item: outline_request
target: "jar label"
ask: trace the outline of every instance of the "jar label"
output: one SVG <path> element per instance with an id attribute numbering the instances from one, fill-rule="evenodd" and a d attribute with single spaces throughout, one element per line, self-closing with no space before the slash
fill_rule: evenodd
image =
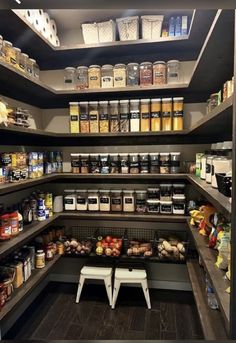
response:
<path id="1" fill-rule="evenodd" d="M 130 111 L 130 119 L 140 119 L 140 112 L 138 111 Z"/>
<path id="2" fill-rule="evenodd" d="M 80 120 L 83 121 L 88 121 L 89 119 L 89 114 L 87 114 L 83 113 L 83 115 L 81 112 L 80 116 Z"/>
<path id="3" fill-rule="evenodd" d="M 124 77 L 122 76 L 116 76 L 114 80 L 117 82 L 125 80 L 124 79 Z"/>
<path id="4" fill-rule="evenodd" d="M 113 79 L 113 78 L 109 76 L 105 76 L 105 78 L 103 75 L 102 79 L 102 83 L 111 83 Z"/>
<path id="5" fill-rule="evenodd" d="M 71 115 L 70 117 L 70 121 L 78 121 L 78 116 L 76 115 Z"/>
<path id="6" fill-rule="evenodd" d="M 121 114 L 120 115 L 120 119 L 123 120 L 128 120 L 129 118 L 129 113 L 123 113 Z"/>
<path id="7" fill-rule="evenodd" d="M 71 166 L 74 167 L 80 167 L 80 161 L 78 160 L 72 160 L 71 162 Z"/>
<path id="8" fill-rule="evenodd" d="M 98 115 L 96 114 L 90 114 L 89 117 L 91 121 L 97 121 L 98 119 Z"/>
<path id="9" fill-rule="evenodd" d="M 161 111 L 157 111 L 159 112 L 151 112 L 151 118 L 161 118 Z"/>
<path id="10" fill-rule="evenodd" d="M 168 72 L 168 78 L 178 78 L 178 73 L 176 72 Z"/>
<path id="11" fill-rule="evenodd" d="M 96 76 L 91 76 L 88 78 L 92 81 L 98 80 L 98 77 Z"/>
<path id="12" fill-rule="evenodd" d="M 110 116 L 110 120 L 119 121 L 119 114 L 111 114 Z"/>
<path id="13" fill-rule="evenodd" d="M 150 113 L 142 113 L 141 116 L 142 119 L 149 119 L 150 117 Z"/>
<path id="14" fill-rule="evenodd" d="M 139 168 L 139 163 L 137 162 L 130 162 L 130 168 Z"/>
<path id="15" fill-rule="evenodd" d="M 158 192 L 148 192 L 148 198 L 151 199 L 157 199 L 158 200 L 160 196 L 160 192 L 156 191 Z"/>
<path id="16" fill-rule="evenodd" d="M 173 117 L 183 117 L 183 111 L 174 111 L 173 113 Z"/>
<path id="17" fill-rule="evenodd" d="M 155 71 L 154 73 L 154 77 L 155 79 L 164 78 L 164 74 L 165 75 L 163 71 Z"/>
<path id="18" fill-rule="evenodd" d="M 89 163 L 88 164 L 88 159 L 84 160 L 81 159 L 81 167 L 88 167 Z"/>
<path id="19" fill-rule="evenodd" d="M 100 113 L 99 119 L 102 120 L 108 120 L 108 114 L 102 113 L 101 115 Z"/>
<path id="20" fill-rule="evenodd" d="M 169 112 L 165 111 L 167 112 L 162 112 L 162 117 L 166 118 L 167 117 L 171 117 L 171 112 Z"/>
<path id="21" fill-rule="evenodd" d="M 125 198 L 125 204 L 132 204 L 133 202 L 133 198 Z"/>
<path id="22" fill-rule="evenodd" d="M 175 210 L 180 210 L 184 211 L 185 209 L 185 204 L 184 203 L 182 204 L 173 204 L 174 211 Z"/>
<path id="23" fill-rule="evenodd" d="M 171 197 L 172 193 L 171 191 L 161 191 L 161 197 L 166 197 L 164 198 L 169 197 L 167 198 Z"/>
<path id="24" fill-rule="evenodd" d="M 211 164 L 208 164 L 207 162 L 206 167 L 206 172 L 207 174 L 211 174 Z"/>
<path id="25" fill-rule="evenodd" d="M 159 212 L 159 204 L 154 204 L 156 205 L 148 205 L 148 211 L 151 212 Z"/>
<path id="26" fill-rule="evenodd" d="M 109 204 L 109 197 L 101 197 L 100 199 L 100 203 L 105 204 Z"/>
<path id="27" fill-rule="evenodd" d="M 136 199 L 136 205 L 146 205 L 146 199 Z"/>
<path id="28" fill-rule="evenodd" d="M 25 66 L 24 65 L 20 63 L 19 65 L 22 70 L 25 70 Z M 65 82 L 66 84 L 66 79 Z"/>
<path id="29" fill-rule="evenodd" d="M 165 212 L 168 213 L 172 212 L 172 205 L 161 205 L 161 212 Z"/>
<path id="30" fill-rule="evenodd" d="M 98 203 L 98 199 L 96 198 L 88 198 L 88 204 L 97 204 Z"/>
<path id="31" fill-rule="evenodd" d="M 64 83 L 68 84 L 72 84 L 72 79 L 66 79 L 65 78 Z M 24 69 L 25 69 L 25 68 L 24 67 Z"/>
<path id="32" fill-rule="evenodd" d="M 77 204 L 85 205 L 86 203 L 86 199 L 84 198 L 77 198 Z"/>
<path id="33" fill-rule="evenodd" d="M 121 205 L 121 199 L 119 198 L 114 198 L 116 199 L 112 198 L 112 204 L 115 205 Z"/>
<path id="34" fill-rule="evenodd" d="M 152 167 L 157 166 L 159 166 L 160 162 L 159 164 L 159 160 L 151 160 L 151 162 L 150 162 Z"/>
<path id="35" fill-rule="evenodd" d="M 11 56 L 10 61 L 12 64 L 16 64 L 16 59 L 12 57 Z"/>
<path id="36" fill-rule="evenodd" d="M 65 199 L 65 204 L 70 205 L 74 204 L 74 199 Z"/>

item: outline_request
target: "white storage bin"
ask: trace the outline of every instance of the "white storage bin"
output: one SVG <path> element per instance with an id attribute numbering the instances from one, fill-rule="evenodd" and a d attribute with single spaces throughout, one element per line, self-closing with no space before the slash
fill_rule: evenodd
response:
<path id="1" fill-rule="evenodd" d="M 120 41 L 135 40 L 139 39 L 139 18 L 138 16 L 134 16 L 132 17 L 120 18 L 116 19 L 118 26 L 119 35 Z"/>
<path id="2" fill-rule="evenodd" d="M 116 40 L 116 26 L 114 21 L 113 20 L 109 20 L 109 21 L 98 23 L 98 27 L 99 41 L 100 43 L 113 42 Z"/>
<path id="3" fill-rule="evenodd" d="M 86 44 L 98 44 L 99 42 L 99 37 L 98 24 L 96 23 L 84 23 L 86 24 L 82 24 L 82 30 L 84 42 Z"/>
<path id="4" fill-rule="evenodd" d="M 148 16 L 143 16 L 141 17 L 142 21 L 142 38 L 145 39 L 157 39 L 161 37 L 161 33 L 162 25 L 164 17 L 163 15 L 152 15 Z"/>

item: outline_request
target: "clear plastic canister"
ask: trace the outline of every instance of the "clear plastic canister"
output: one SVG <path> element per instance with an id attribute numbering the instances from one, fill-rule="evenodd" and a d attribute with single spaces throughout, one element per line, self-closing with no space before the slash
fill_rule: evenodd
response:
<path id="1" fill-rule="evenodd" d="M 116 64 L 113 69 L 114 87 L 125 87 L 126 85 L 126 68 L 125 64 Z"/>
<path id="2" fill-rule="evenodd" d="M 151 114 L 150 112 L 151 120 L 151 131 L 154 132 L 161 131 L 161 99 L 159 98 L 155 99 L 151 99 Z"/>
<path id="3" fill-rule="evenodd" d="M 75 75 L 76 69 L 72 67 L 67 67 L 66 69 L 65 67 L 64 74 L 64 82 L 65 88 L 71 90 L 75 89 Z"/>
<path id="4" fill-rule="evenodd" d="M 140 86 L 148 86 L 152 85 L 152 76 L 153 72 L 152 69 L 152 63 L 150 62 L 142 62 L 140 65 Z"/>
<path id="5" fill-rule="evenodd" d="M 89 88 L 94 89 L 100 88 L 101 86 L 101 67 L 98 65 L 90 65 L 88 71 L 88 82 Z"/>
<path id="6" fill-rule="evenodd" d="M 28 76 L 33 77 L 33 73 L 34 65 L 36 62 L 34 59 L 30 59 L 30 57 L 27 62 L 27 72 Z"/>
<path id="7" fill-rule="evenodd" d="M 18 69 L 20 69 L 20 63 L 21 49 L 17 48 L 13 48 L 15 49 L 16 59 L 15 67 Z"/>
<path id="8" fill-rule="evenodd" d="M 132 132 L 136 132 L 140 131 L 140 115 L 139 100 L 137 99 L 138 100 L 134 99 L 136 100 L 130 100 L 130 131 Z"/>
<path id="9" fill-rule="evenodd" d="M 120 130 L 120 124 L 119 107 L 119 102 L 118 100 L 114 100 L 109 102 L 110 108 L 109 118 L 110 120 L 110 132 L 119 132 Z"/>
<path id="10" fill-rule="evenodd" d="M 184 98 L 182 97 L 175 97 L 177 98 L 173 98 L 173 129 L 174 131 L 179 130 L 183 130 L 184 126 L 183 117 L 183 104 Z"/>
<path id="11" fill-rule="evenodd" d="M 130 122 L 129 115 L 129 100 L 120 100 L 120 131 L 123 132 L 129 132 L 129 120 Z"/>
<path id="12" fill-rule="evenodd" d="M 76 70 L 76 88 L 79 89 L 84 89 L 88 88 L 88 67 L 86 66 L 78 66 Z"/>
<path id="13" fill-rule="evenodd" d="M 163 98 L 162 101 L 162 130 L 165 131 L 171 131 L 172 129 L 172 98 Z"/>
<path id="14" fill-rule="evenodd" d="M 179 82 L 180 66 L 180 62 L 177 60 L 171 60 L 167 62 L 167 82 L 168 84 L 173 83 L 177 83 Z"/>
<path id="15" fill-rule="evenodd" d="M 161 85 L 166 84 L 166 63 L 163 61 L 155 61 L 153 65 L 153 84 L 156 85 Z"/>
<path id="16" fill-rule="evenodd" d="M 27 65 L 29 56 L 27 54 L 23 53 L 21 53 L 20 58 L 20 70 L 24 72 L 25 73 L 27 73 Z"/>
<path id="17" fill-rule="evenodd" d="M 3 50 L 5 58 L 5 60 L 6 62 L 11 64 L 12 63 L 11 60 L 12 55 L 13 51 L 13 46 L 11 42 L 4 40 L 3 43 Z"/>
<path id="18" fill-rule="evenodd" d="M 107 65 L 103 65 L 101 69 L 101 87 L 104 88 L 112 88 L 114 83 L 113 80 L 113 66 L 108 64 Z"/>
<path id="19" fill-rule="evenodd" d="M 89 103 L 89 113 L 90 129 L 90 133 L 98 133 L 99 131 L 99 119 L 98 106 L 98 102 L 96 101 L 92 101 L 90 102 Z"/>
<path id="20" fill-rule="evenodd" d="M 104 133 L 110 132 L 109 131 L 109 125 L 108 108 L 108 101 L 100 101 L 99 104 L 99 132 Z"/>
<path id="21" fill-rule="evenodd" d="M 150 99 L 141 99 L 141 111 L 140 109 L 141 115 L 141 132 L 149 132 L 150 130 Z"/>
<path id="22" fill-rule="evenodd" d="M 80 127 L 80 132 L 83 133 L 89 133 L 90 131 L 89 119 L 89 115 L 88 102 L 80 102 L 79 105 L 79 109 Z"/>
<path id="23" fill-rule="evenodd" d="M 137 63 L 129 63 L 126 70 L 127 72 L 127 86 L 134 86 L 139 85 L 139 64 Z"/>

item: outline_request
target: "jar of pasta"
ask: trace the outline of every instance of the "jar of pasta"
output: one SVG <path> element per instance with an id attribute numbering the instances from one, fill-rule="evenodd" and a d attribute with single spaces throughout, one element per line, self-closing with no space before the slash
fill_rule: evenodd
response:
<path id="1" fill-rule="evenodd" d="M 101 69 L 99 65 L 90 65 L 88 71 L 88 82 L 89 88 L 94 89 L 100 88 L 101 86 Z"/>
<path id="2" fill-rule="evenodd" d="M 129 132 L 129 100 L 120 100 L 120 131 L 123 132 Z"/>
<path id="3" fill-rule="evenodd" d="M 87 154 L 81 154 L 80 157 L 80 170 L 81 174 L 88 174 L 90 172 L 89 163 L 89 155 Z"/>
<path id="4" fill-rule="evenodd" d="M 141 99 L 141 132 L 149 132 L 150 130 L 150 99 Z"/>
<path id="5" fill-rule="evenodd" d="M 99 104 L 99 132 L 104 133 L 110 132 L 109 131 L 109 126 L 108 109 L 108 101 L 100 101 Z"/>
<path id="6" fill-rule="evenodd" d="M 76 88 L 79 89 L 84 89 L 88 88 L 88 67 L 86 66 L 78 66 L 76 70 Z"/>
<path id="7" fill-rule="evenodd" d="M 163 98 L 162 101 L 162 130 L 165 131 L 171 131 L 172 129 L 172 98 Z"/>
<path id="8" fill-rule="evenodd" d="M 161 131 L 161 99 L 159 98 L 155 99 L 151 99 L 151 115 L 150 113 L 151 119 L 151 131 L 154 132 Z"/>
<path id="9" fill-rule="evenodd" d="M 93 102 L 89 102 L 89 117 L 90 129 L 90 133 L 98 133 L 99 131 L 99 119 L 98 106 L 98 102 L 96 101 L 91 101 Z"/>
<path id="10" fill-rule="evenodd" d="M 148 86 L 152 85 L 152 63 L 150 62 L 144 62 L 140 64 L 140 86 Z"/>
<path id="11" fill-rule="evenodd" d="M 113 75 L 114 83 L 114 87 L 125 87 L 126 85 L 126 68 L 125 64 L 116 64 L 113 69 Z"/>
<path id="12" fill-rule="evenodd" d="M 136 100 L 130 100 L 130 131 L 132 132 L 136 132 L 140 131 L 140 112 L 139 105 L 139 101 L 138 99 Z"/>
<path id="13" fill-rule="evenodd" d="M 155 61 L 153 65 L 153 84 L 156 85 L 161 85 L 166 84 L 167 80 L 166 79 L 166 69 L 167 71 L 166 63 L 163 61 Z"/>
<path id="14" fill-rule="evenodd" d="M 130 174 L 138 174 L 140 172 L 139 155 L 137 154 L 130 154 L 129 157 L 129 168 L 130 166 L 129 170 Z"/>
<path id="15" fill-rule="evenodd" d="M 127 66 L 127 86 L 135 86 L 139 85 L 139 64 L 137 63 L 129 63 Z"/>
<path id="16" fill-rule="evenodd" d="M 90 132 L 89 117 L 88 102 L 80 102 L 79 105 L 79 109 L 80 109 L 79 113 L 80 123 L 80 132 L 83 133 L 88 133 Z"/>
<path id="17" fill-rule="evenodd" d="M 120 170 L 122 174 L 128 174 L 129 172 L 129 155 L 127 153 L 123 153 L 119 155 L 120 157 Z"/>
<path id="18" fill-rule="evenodd" d="M 173 129 L 174 131 L 179 130 L 183 130 L 183 102 L 184 98 L 182 97 L 174 98 L 173 99 Z"/>
<path id="19" fill-rule="evenodd" d="M 100 158 L 99 154 L 91 154 L 90 157 L 89 161 L 90 165 L 90 173 L 95 174 L 99 174 L 101 173 L 101 169 Z"/>
<path id="20" fill-rule="evenodd" d="M 119 102 L 118 100 L 114 100 L 109 102 L 110 108 L 110 112 L 109 116 L 110 122 L 110 132 L 119 132 L 120 130 L 120 126 L 119 109 Z"/>
<path id="21" fill-rule="evenodd" d="M 113 86 L 113 66 L 108 64 L 107 65 L 103 65 L 101 69 L 101 87 L 104 88 L 112 88 Z"/>

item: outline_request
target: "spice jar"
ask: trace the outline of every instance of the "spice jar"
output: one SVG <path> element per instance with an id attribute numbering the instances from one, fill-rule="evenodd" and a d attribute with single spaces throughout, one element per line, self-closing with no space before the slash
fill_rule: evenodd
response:
<path id="1" fill-rule="evenodd" d="M 120 131 L 123 132 L 129 132 L 129 100 L 120 100 Z"/>
<path id="2" fill-rule="evenodd" d="M 114 212 L 121 212 L 122 210 L 122 191 L 120 190 L 112 190 L 111 193 L 111 211 Z"/>
<path id="3" fill-rule="evenodd" d="M 86 190 L 81 189 L 76 191 L 77 197 L 77 202 L 76 209 L 79 211 L 87 211 L 88 203 L 87 194 L 87 190 Z"/>
<path id="4" fill-rule="evenodd" d="M 159 98 L 155 99 L 151 99 L 151 115 L 150 113 L 151 119 L 151 131 L 154 132 L 161 131 L 161 99 Z"/>
<path id="5" fill-rule="evenodd" d="M 160 153 L 160 174 L 166 174 L 170 173 L 170 157 L 169 153 Z"/>
<path id="6" fill-rule="evenodd" d="M 148 199 L 147 202 L 147 212 L 149 213 L 153 213 L 158 214 L 160 211 L 160 201 L 155 199 Z"/>
<path id="7" fill-rule="evenodd" d="M 132 132 L 136 132 L 140 131 L 140 113 L 139 104 L 139 100 L 130 100 L 130 131 Z"/>
<path id="8" fill-rule="evenodd" d="M 48 243 L 46 247 L 45 258 L 48 262 L 49 261 L 53 260 L 54 256 L 54 250 L 53 243 Z"/>
<path id="9" fill-rule="evenodd" d="M 80 102 L 79 104 L 79 108 L 80 128 L 80 132 L 83 133 L 89 133 L 90 131 L 89 113 L 88 106 L 88 102 Z"/>
<path id="10" fill-rule="evenodd" d="M 159 153 L 151 153 L 149 154 L 150 158 L 150 173 L 156 174 L 160 173 L 160 168 Z"/>
<path id="11" fill-rule="evenodd" d="M 123 154 L 119 154 L 120 158 L 120 170 L 122 174 L 128 174 L 129 172 L 129 155 L 125 153 L 121 153 Z"/>
<path id="12" fill-rule="evenodd" d="M 76 206 L 77 198 L 74 190 L 65 190 L 64 193 L 65 193 L 64 198 L 64 206 L 65 210 L 76 210 Z"/>
<path id="13" fill-rule="evenodd" d="M 96 89 L 101 87 L 101 69 L 99 65 L 90 65 L 88 71 L 88 84 L 90 89 Z"/>
<path id="14" fill-rule="evenodd" d="M 150 99 L 141 99 L 141 132 L 149 132 L 150 130 Z"/>
<path id="15" fill-rule="evenodd" d="M 180 152 L 175 152 L 177 153 L 172 152 L 171 154 L 170 152 L 170 172 L 171 174 L 175 174 L 180 173 Z"/>
<path id="16" fill-rule="evenodd" d="M 0 217 L 0 241 L 2 241 L 9 240 L 11 237 L 11 226 L 9 216 L 8 214 L 2 214 Z"/>
<path id="17" fill-rule="evenodd" d="M 100 211 L 110 211 L 111 209 L 111 205 L 110 190 L 101 190 L 99 191 L 100 193 Z"/>
<path id="18" fill-rule="evenodd" d="M 89 173 L 89 155 L 87 154 L 80 154 L 80 170 L 81 174 L 85 174 Z"/>
<path id="19" fill-rule="evenodd" d="M 135 211 L 134 196 L 134 190 L 123 190 L 123 211 L 126 212 L 133 212 Z"/>
<path id="20" fill-rule="evenodd" d="M 99 104 L 99 129 L 100 133 L 105 133 L 109 132 L 109 126 L 108 109 L 108 101 L 100 101 Z"/>
<path id="21" fill-rule="evenodd" d="M 140 65 L 140 86 L 148 86 L 152 85 L 152 63 L 150 62 L 142 62 Z"/>
<path id="22" fill-rule="evenodd" d="M 149 155 L 147 154 L 139 154 L 140 169 L 140 173 L 143 174 L 149 173 Z"/>
<path id="23" fill-rule="evenodd" d="M 89 162 L 90 160 L 90 173 L 94 174 L 101 173 L 101 169 L 100 162 L 99 154 L 91 154 L 90 157 Z"/>
<path id="24" fill-rule="evenodd" d="M 66 89 L 71 90 L 75 89 L 75 81 L 76 69 L 72 67 L 67 67 L 66 69 L 65 67 L 64 76 L 64 84 Z"/>
<path id="25" fill-rule="evenodd" d="M 116 64 L 113 69 L 114 87 L 125 87 L 126 85 L 126 68 L 125 64 Z"/>
<path id="26" fill-rule="evenodd" d="M 77 174 L 81 173 L 80 172 L 80 155 L 78 154 L 70 154 L 71 160 L 71 169 L 72 173 Z"/>
<path id="27" fill-rule="evenodd" d="M 101 69 L 101 87 L 104 88 L 112 88 L 113 86 L 113 66 L 108 64 L 107 65 L 103 65 Z"/>
<path id="28" fill-rule="evenodd" d="M 171 60 L 167 62 L 167 83 L 169 84 L 174 83 L 178 83 L 179 81 L 180 63 L 178 60 Z"/>
<path id="29" fill-rule="evenodd" d="M 139 172 L 139 158 L 138 154 L 131 154 L 129 155 L 129 159 L 130 173 L 133 174 L 138 174 Z"/>
<path id="30" fill-rule="evenodd" d="M 79 89 L 87 89 L 88 87 L 88 67 L 86 66 L 78 66 L 76 70 L 76 88 Z"/>
<path id="31" fill-rule="evenodd" d="M 90 129 L 90 133 L 98 133 L 99 131 L 99 119 L 98 106 L 98 102 L 96 101 L 91 101 L 93 102 L 89 102 L 89 113 Z"/>
<path id="32" fill-rule="evenodd" d="M 139 64 L 137 63 L 129 63 L 126 70 L 127 72 L 127 86 L 134 86 L 139 85 Z"/>
<path id="33" fill-rule="evenodd" d="M 119 155 L 117 153 L 114 153 L 110 154 L 110 173 L 119 173 L 120 171 L 120 164 Z"/>
<path id="34" fill-rule="evenodd" d="M 19 233 L 19 227 L 18 212 L 14 212 L 9 214 L 9 220 L 11 228 L 11 233 L 12 237 L 17 236 Z"/>
<path id="35" fill-rule="evenodd" d="M 36 251 L 35 260 L 35 268 L 37 269 L 41 269 L 45 267 L 45 254 L 43 250 L 38 250 Z"/>
<path id="36" fill-rule="evenodd" d="M 98 190 L 88 190 L 88 210 L 91 211 L 98 211 L 99 209 L 99 197 Z"/>
<path id="37" fill-rule="evenodd" d="M 153 65 L 153 84 L 156 85 L 162 85 L 166 84 L 166 68 L 167 70 L 166 63 L 163 61 L 155 61 Z"/>
<path id="38" fill-rule="evenodd" d="M 182 215 L 186 214 L 185 213 L 185 196 L 180 196 L 182 197 L 178 196 L 173 196 L 172 201 L 173 199 L 173 214 Z"/>
<path id="39" fill-rule="evenodd" d="M 173 184 L 173 196 L 176 197 L 183 197 L 185 194 L 185 184 Z"/>
<path id="40" fill-rule="evenodd" d="M 163 201 L 171 201 L 172 199 L 172 184 L 160 184 L 160 200 Z"/>
<path id="41" fill-rule="evenodd" d="M 162 130 L 165 131 L 171 131 L 172 129 L 172 98 L 163 98 L 162 101 Z"/>
<path id="42" fill-rule="evenodd" d="M 172 201 L 160 201 L 160 214 L 166 214 L 164 215 L 172 214 L 172 205 L 173 205 Z"/>
<path id="43" fill-rule="evenodd" d="M 110 112 L 109 116 L 110 122 L 110 132 L 114 132 L 116 133 L 120 131 L 120 126 L 119 109 L 119 102 L 118 100 L 114 100 L 109 102 L 110 108 Z"/>
<path id="44" fill-rule="evenodd" d="M 147 191 L 143 190 L 136 190 L 135 193 L 135 210 L 140 213 L 142 213 L 146 212 L 146 205 Z"/>
<path id="45" fill-rule="evenodd" d="M 110 168 L 109 155 L 105 153 L 104 154 L 100 154 L 100 160 L 101 170 L 101 174 L 108 174 L 110 172 Z"/>
<path id="46" fill-rule="evenodd" d="M 179 97 L 177 98 L 173 98 L 173 129 L 174 131 L 179 130 L 183 130 L 183 97 Z"/>

